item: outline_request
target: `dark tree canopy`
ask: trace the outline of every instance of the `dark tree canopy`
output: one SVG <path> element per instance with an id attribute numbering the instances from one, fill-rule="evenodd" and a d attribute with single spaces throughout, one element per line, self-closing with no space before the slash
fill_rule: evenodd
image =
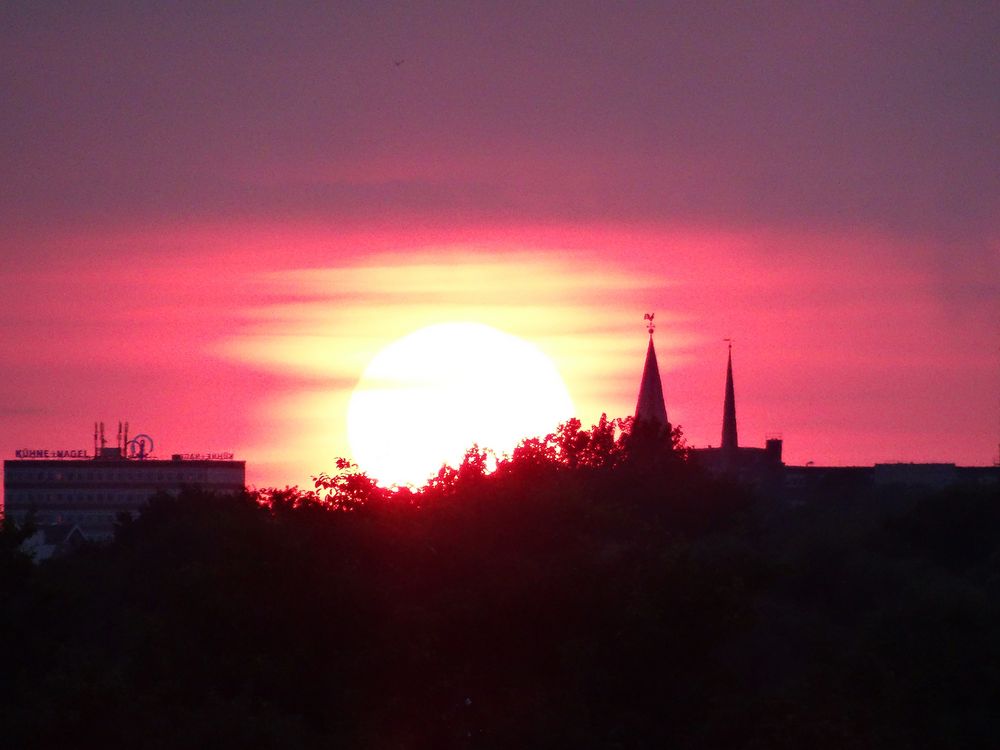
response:
<path id="1" fill-rule="evenodd" d="M 652 459 L 636 460 L 630 422 L 604 419 L 587 431 L 574 421 L 498 460 L 476 447 L 422 488 L 384 489 L 345 461 L 317 479 L 315 491 L 269 489 L 226 498 L 194 492 L 155 498 L 140 518 L 121 524 L 115 541 L 32 567 L 17 550 L 22 531 L 8 524 L 0 533 L 0 636 L 7 647 L 0 677 L 0 716 L 5 747 L 125 746 L 168 748 L 194 746 L 404 748 L 865 748 L 988 746 L 999 730 L 995 699 L 1000 692 L 1000 501 L 995 488 L 959 488 L 931 495 L 889 487 L 792 509 L 773 498 L 706 475 L 687 460 L 678 431 Z"/>

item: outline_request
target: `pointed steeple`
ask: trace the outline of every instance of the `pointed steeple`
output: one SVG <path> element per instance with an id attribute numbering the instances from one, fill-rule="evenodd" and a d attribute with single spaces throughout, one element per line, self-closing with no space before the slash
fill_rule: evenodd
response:
<path id="1" fill-rule="evenodd" d="M 721 449 L 724 456 L 733 458 L 737 452 L 738 442 L 735 397 L 732 366 L 732 342 L 729 340 L 729 350 L 725 391 Z"/>
<path id="2" fill-rule="evenodd" d="M 635 421 L 661 429 L 668 427 L 668 421 L 653 340 L 653 314 L 646 314 L 645 319 L 648 323 L 649 340 L 639 393 L 635 415 Z"/>

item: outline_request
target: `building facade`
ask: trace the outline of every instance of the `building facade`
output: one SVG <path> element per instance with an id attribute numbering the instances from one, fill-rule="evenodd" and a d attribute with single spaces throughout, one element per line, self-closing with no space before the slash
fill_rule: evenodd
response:
<path id="1" fill-rule="evenodd" d="M 87 540 L 98 541 L 112 538 L 118 514 L 125 513 L 136 516 L 154 495 L 161 492 L 175 494 L 185 487 L 217 492 L 239 492 L 245 487 L 245 462 L 232 460 L 230 454 L 216 454 L 209 457 L 175 454 L 168 460 L 151 458 L 142 450 L 130 456 L 123 443 L 117 448 L 100 447 L 94 457 L 77 457 L 82 451 L 72 451 L 73 458 L 51 458 L 51 451 L 19 451 L 19 455 L 34 454 L 40 457 L 4 460 L 4 514 L 20 524 L 31 517 L 36 525 L 69 524 L 78 527 Z"/>

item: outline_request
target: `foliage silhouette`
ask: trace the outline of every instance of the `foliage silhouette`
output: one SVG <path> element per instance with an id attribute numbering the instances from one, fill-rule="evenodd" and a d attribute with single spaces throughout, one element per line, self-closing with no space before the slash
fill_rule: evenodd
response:
<path id="1" fill-rule="evenodd" d="M 114 543 L 27 568 L 3 546 L 0 635 L 8 645 L 0 686 L 0 714 L 6 746 L 192 746 L 412 748 L 869 747 L 876 748 L 987 746 L 999 730 L 993 697 L 999 692 L 1000 521 L 996 488 L 970 488 L 931 495 L 885 490 L 797 508 L 705 475 L 678 450 L 641 462 L 630 449 L 630 422 L 604 419 L 586 431 L 575 421 L 500 458 L 476 447 L 421 488 L 383 488 L 345 461 L 316 480 L 316 490 L 268 489 L 227 498 L 192 492 L 154 499 L 140 518 L 122 523 Z"/>

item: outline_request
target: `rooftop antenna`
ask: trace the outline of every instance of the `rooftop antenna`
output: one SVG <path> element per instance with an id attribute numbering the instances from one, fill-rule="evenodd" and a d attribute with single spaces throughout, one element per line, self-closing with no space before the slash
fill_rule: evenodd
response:
<path id="1" fill-rule="evenodd" d="M 644 316 L 644 320 L 650 337 L 652 337 L 655 327 L 654 319 L 655 313 L 646 313 Z"/>
<path id="2" fill-rule="evenodd" d="M 102 452 L 106 445 L 105 432 L 105 427 L 103 421 L 100 424 L 100 445 Z"/>
<path id="3" fill-rule="evenodd" d="M 122 423 L 119 419 L 118 423 L 117 436 L 117 449 L 119 454 L 123 453 L 122 452 Z"/>
<path id="4" fill-rule="evenodd" d="M 122 452 L 124 456 L 127 452 L 128 444 L 128 432 L 129 426 L 127 420 L 124 424 L 123 444 L 123 448 Z"/>
<path id="5" fill-rule="evenodd" d="M 98 423 L 99 422 L 95 421 L 94 426 L 94 432 L 93 436 L 94 444 L 94 452 L 95 458 L 98 454 Z"/>

